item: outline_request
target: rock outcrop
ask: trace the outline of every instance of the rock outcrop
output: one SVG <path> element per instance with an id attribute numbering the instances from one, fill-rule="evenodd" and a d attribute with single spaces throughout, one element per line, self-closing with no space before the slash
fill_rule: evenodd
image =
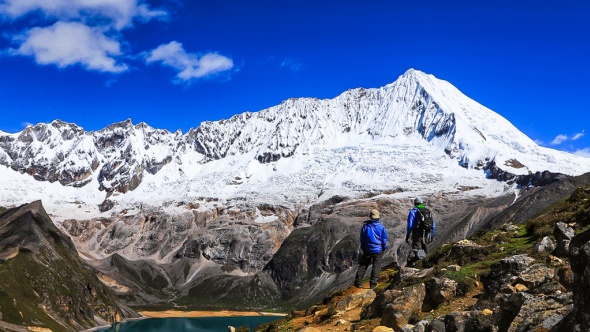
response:
<path id="1" fill-rule="evenodd" d="M 590 229 L 574 237 L 570 244 L 570 248 L 569 257 L 574 275 L 573 292 L 573 309 L 571 313 L 552 330 L 552 332 L 564 331 L 581 332 L 590 330 L 590 237 Z"/>

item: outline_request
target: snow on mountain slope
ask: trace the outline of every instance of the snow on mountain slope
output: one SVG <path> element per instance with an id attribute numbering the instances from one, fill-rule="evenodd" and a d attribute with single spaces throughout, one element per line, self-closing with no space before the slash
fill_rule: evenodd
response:
<path id="1" fill-rule="evenodd" d="M 182 210 L 180 202 L 203 202 L 203 206 L 213 206 L 217 199 L 236 206 L 267 203 L 297 208 L 336 194 L 356 196 L 372 193 L 394 193 L 404 198 L 420 193 L 453 192 L 463 195 L 479 195 L 494 196 L 511 189 L 507 183 L 487 179 L 483 169 L 490 162 L 515 175 L 547 170 L 575 175 L 590 171 L 590 160 L 537 145 L 504 118 L 467 97 L 449 83 L 411 68 L 393 83 L 381 88 L 350 90 L 333 99 L 320 100 L 310 98 L 292 99 L 260 112 L 238 114 L 227 120 L 204 123 L 185 134 L 154 129 L 143 123 L 133 126 L 130 120 L 115 124 L 96 132 L 86 132 L 78 126 L 57 121 L 28 128 L 17 134 L 0 133 L 0 172 L 3 187 L 0 191 L 0 204 L 17 205 L 41 198 L 49 211 L 59 219 L 86 218 L 101 214 L 96 205 L 106 198 L 117 203 L 115 210 L 128 209 L 142 204 L 161 205 L 171 210 Z"/>

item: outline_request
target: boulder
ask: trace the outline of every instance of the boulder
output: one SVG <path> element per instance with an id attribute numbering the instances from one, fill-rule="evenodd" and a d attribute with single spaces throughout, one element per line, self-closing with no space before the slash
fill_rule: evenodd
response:
<path id="1" fill-rule="evenodd" d="M 558 270 L 557 275 L 559 283 L 564 287 L 566 291 L 570 292 L 573 290 L 574 284 L 574 274 L 570 265 L 564 265 Z"/>
<path id="2" fill-rule="evenodd" d="M 413 279 L 417 279 L 422 278 L 426 276 L 434 271 L 434 268 L 425 269 L 421 269 L 406 267 L 400 269 L 399 276 L 401 280 Z"/>
<path id="3" fill-rule="evenodd" d="M 372 289 L 367 289 L 367 290 L 349 295 L 344 297 L 337 302 L 331 305 L 328 310 L 328 315 L 334 315 L 340 313 L 342 313 L 355 308 L 361 308 L 366 305 L 372 303 L 376 296 L 376 294 Z"/>
<path id="4" fill-rule="evenodd" d="M 425 295 L 425 288 L 424 284 L 418 284 L 402 292 L 399 296 L 395 297 L 391 303 L 384 303 L 385 305 L 382 316 L 380 325 L 391 327 L 396 330 L 402 329 L 409 321 L 410 316 L 414 313 L 421 312 L 422 303 L 423 303 Z"/>
<path id="5" fill-rule="evenodd" d="M 457 283 L 453 280 L 444 277 L 442 278 L 433 278 L 425 283 L 426 290 L 426 294 L 422 311 L 429 311 L 436 308 L 441 304 L 445 303 L 449 301 L 455 297 L 457 289 Z"/>
<path id="6" fill-rule="evenodd" d="M 571 294 L 564 294 L 552 296 L 538 295 L 534 295 L 527 293 L 522 292 L 503 297 L 500 301 L 502 310 L 495 318 L 495 324 L 500 331 L 531 331 L 548 332 L 564 317 L 572 310 L 572 298 Z"/>
<path id="7" fill-rule="evenodd" d="M 427 320 L 422 320 L 415 324 L 412 332 L 425 332 L 429 323 L 429 321 Z"/>
<path id="8" fill-rule="evenodd" d="M 515 281 L 512 285 L 521 284 L 527 287 L 528 289 L 533 290 L 543 284 L 550 281 L 554 278 L 555 274 L 553 269 L 549 268 L 543 264 L 534 264 L 523 271 L 516 276 Z"/>
<path id="9" fill-rule="evenodd" d="M 502 294 L 513 293 L 517 291 L 512 285 L 514 278 L 518 276 L 530 266 L 533 263 L 534 259 L 526 255 L 518 255 L 503 259 L 499 262 L 492 265 L 489 274 L 481 276 L 481 281 L 483 282 L 484 292 L 477 302 L 476 307 L 481 308 L 494 308 L 498 305 L 496 298 Z"/>
<path id="10" fill-rule="evenodd" d="M 391 328 L 384 326 L 377 326 L 371 331 L 374 332 L 392 332 L 395 331 Z"/>
<path id="11" fill-rule="evenodd" d="M 554 251 L 556 247 L 552 240 L 547 236 L 545 236 L 541 241 L 534 246 L 533 252 L 536 253 L 548 252 L 550 253 Z"/>
<path id="12" fill-rule="evenodd" d="M 426 328 L 426 332 L 446 332 L 444 317 L 443 317 L 430 321 Z"/>
<path id="13" fill-rule="evenodd" d="M 555 226 L 553 232 L 553 234 L 557 242 L 560 242 L 564 240 L 569 240 L 571 241 L 575 234 L 573 228 L 572 228 L 565 223 L 561 222 L 558 222 Z"/>
<path id="14" fill-rule="evenodd" d="M 554 228 L 553 233 L 557 243 L 555 250 L 553 252 L 554 255 L 560 257 L 567 257 L 569 251 L 569 247 L 571 240 L 574 236 L 574 230 L 565 223 L 559 221 Z"/>
<path id="15" fill-rule="evenodd" d="M 445 328 L 445 332 L 466 332 L 471 331 L 476 332 L 495 332 L 496 330 L 493 323 L 493 317 L 484 315 L 481 311 L 466 311 L 462 312 L 452 312 L 444 316 Z"/>

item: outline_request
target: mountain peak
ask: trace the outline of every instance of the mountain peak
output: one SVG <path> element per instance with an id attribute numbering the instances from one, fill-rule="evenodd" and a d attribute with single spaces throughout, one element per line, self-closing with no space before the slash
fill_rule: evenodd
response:
<path id="1" fill-rule="evenodd" d="M 0 134 L 0 164 L 7 166 L 0 174 L 7 184 L 19 190 L 3 191 L 3 196 L 10 196 L 9 202 L 20 203 L 22 198 L 15 193 L 39 187 L 33 179 L 62 184 L 53 190 L 43 185 L 34 198 L 45 198 L 47 191 L 61 193 L 67 186 L 73 201 L 84 200 L 97 207 L 106 197 L 128 205 L 147 200 L 162 201 L 174 200 L 180 195 L 188 199 L 199 197 L 227 198 L 249 196 L 252 191 L 265 202 L 274 197 L 282 197 L 286 206 L 298 205 L 328 193 L 356 195 L 375 190 L 389 190 L 394 183 L 409 194 L 417 184 L 432 192 L 448 190 L 455 186 L 478 187 L 481 195 L 496 195 L 498 191 L 510 190 L 489 181 L 484 170 L 493 165 L 511 174 L 524 175 L 546 170 L 574 175 L 590 171 L 587 159 L 538 146 L 503 117 L 466 96 L 450 83 L 415 69 L 409 69 L 394 82 L 382 88 L 349 90 L 332 99 L 290 98 L 280 104 L 258 112 L 246 112 L 221 121 L 205 121 L 185 134 L 155 129 L 142 122 L 134 126 L 130 119 L 110 125 L 102 130 L 86 133 L 82 129 L 56 132 L 28 128 L 20 133 L 18 142 L 13 136 Z M 428 178 L 428 186 L 420 184 Z M 66 127 L 61 121 L 53 124 Z"/>

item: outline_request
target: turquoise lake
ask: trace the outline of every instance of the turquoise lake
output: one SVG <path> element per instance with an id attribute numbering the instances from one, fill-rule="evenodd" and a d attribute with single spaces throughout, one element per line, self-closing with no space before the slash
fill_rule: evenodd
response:
<path id="1" fill-rule="evenodd" d="M 237 328 L 243 326 L 248 326 L 252 332 L 254 331 L 255 327 L 261 324 L 271 322 L 282 318 L 275 316 L 247 316 L 245 317 L 215 317 L 193 318 L 155 318 L 126 322 L 107 329 L 100 330 L 100 332 L 155 332 L 176 331 L 180 332 L 184 331 L 197 332 L 227 332 L 228 325 Z"/>

